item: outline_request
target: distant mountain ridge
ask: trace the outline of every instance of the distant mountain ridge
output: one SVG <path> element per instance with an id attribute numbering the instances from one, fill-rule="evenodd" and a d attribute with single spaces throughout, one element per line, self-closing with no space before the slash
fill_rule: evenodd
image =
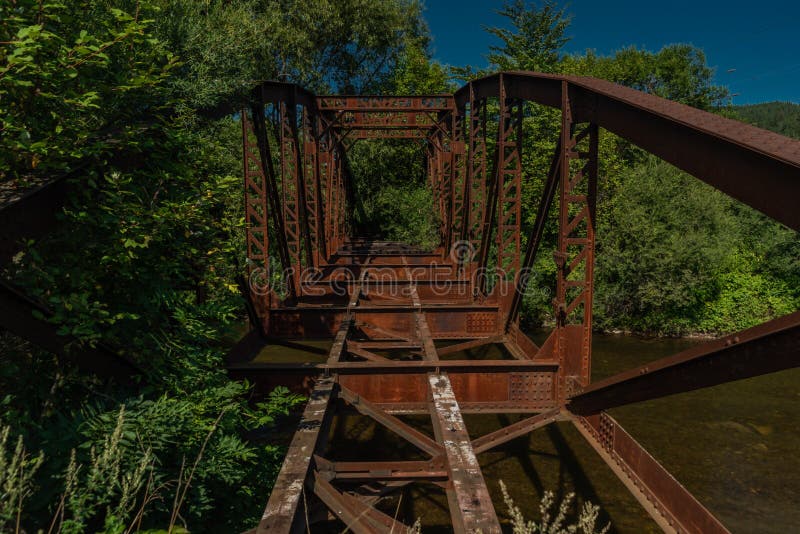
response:
<path id="1" fill-rule="evenodd" d="M 788 102 L 769 102 L 757 104 L 738 106 L 734 108 L 736 112 L 742 120 L 762 128 L 767 129 L 786 136 L 800 139 L 800 104 Z"/>

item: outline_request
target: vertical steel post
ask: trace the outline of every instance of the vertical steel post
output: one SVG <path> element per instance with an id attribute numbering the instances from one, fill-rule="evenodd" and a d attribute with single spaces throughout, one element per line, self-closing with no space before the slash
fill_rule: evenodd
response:
<path id="1" fill-rule="evenodd" d="M 326 146 L 321 138 L 321 134 L 323 130 L 323 125 L 321 117 L 315 104 L 314 110 L 313 125 L 312 132 L 315 154 L 314 182 L 316 194 L 316 233 L 318 241 L 316 244 L 316 251 L 318 258 L 317 266 L 321 265 L 323 260 L 326 262 L 330 255 L 327 243 L 327 224 L 326 209 L 327 179 L 326 168 L 328 161 L 327 159 Z"/>
<path id="2" fill-rule="evenodd" d="M 267 119 L 265 113 L 265 101 L 263 93 L 256 94 L 251 108 L 253 120 L 252 125 L 257 140 L 262 168 L 266 179 L 266 194 L 274 231 L 275 245 L 281 265 L 285 273 L 289 271 L 291 265 L 282 214 L 282 209 L 276 175 L 267 127 Z M 293 291 L 293 284 L 287 284 L 291 291 Z"/>
<path id="3" fill-rule="evenodd" d="M 293 86 L 289 104 L 291 109 L 290 124 L 296 158 L 295 175 L 295 182 L 297 206 L 297 213 L 300 231 L 299 242 L 302 251 L 300 255 L 301 270 L 297 275 L 302 275 L 302 269 L 312 265 L 313 258 L 312 232 L 309 217 L 309 210 L 307 204 L 308 198 L 306 182 L 305 164 L 300 135 L 300 131 L 302 127 L 303 113 L 301 113 L 298 121 L 297 87 Z"/>
<path id="4" fill-rule="evenodd" d="M 559 394 L 562 399 L 585 387 L 590 380 L 592 303 L 596 207 L 598 140 L 598 126 L 592 122 L 576 133 L 568 82 L 564 81 L 562 85 L 562 120 L 561 143 L 558 250 L 555 254 L 557 269 L 557 281 L 555 311 L 558 334 L 556 338 L 556 349 L 560 363 Z"/>
<path id="5" fill-rule="evenodd" d="M 302 194 L 299 165 L 300 157 L 295 135 L 296 127 L 296 109 L 293 101 L 282 100 L 278 103 L 281 180 L 283 217 L 292 272 L 292 277 L 295 294 L 299 295 L 300 280 L 303 264 L 303 242 L 301 214 Z"/>
<path id="6" fill-rule="evenodd" d="M 468 202 L 467 179 L 466 142 L 466 109 L 461 107 L 453 115 L 452 123 L 453 137 L 452 142 L 453 164 L 453 213 L 452 230 L 455 240 L 464 240 L 464 224 L 466 209 L 466 203 Z"/>
<path id="7" fill-rule="evenodd" d="M 314 118 L 308 104 L 302 107 L 300 136 L 303 148 L 302 157 L 302 170 L 305 194 L 304 211 L 307 223 L 308 235 L 308 240 L 310 244 L 310 254 L 307 260 L 309 266 L 318 267 L 320 260 L 319 254 L 321 241 L 319 229 L 317 176 L 318 172 L 317 142 L 314 130 Z"/>
<path id="8" fill-rule="evenodd" d="M 329 223 L 331 247 L 333 254 L 337 251 L 340 245 L 339 238 L 339 211 L 341 200 L 340 175 L 341 172 L 339 154 L 336 150 L 331 147 L 330 158 L 331 163 L 329 176 L 330 190 L 329 214 L 330 218 Z M 331 143 L 332 145 L 336 142 L 332 139 Z"/>
<path id="9" fill-rule="evenodd" d="M 247 110 L 243 108 L 241 115 L 243 142 L 243 158 L 246 238 L 248 265 L 248 275 L 252 274 L 255 269 L 263 269 L 269 273 L 269 250 L 267 188 L 267 183 L 258 143 L 251 139 L 252 129 Z M 267 293 L 268 303 L 271 295 Z"/>
<path id="10" fill-rule="evenodd" d="M 500 120 L 499 124 L 497 154 L 497 225 L 496 241 L 497 249 L 497 282 L 495 292 L 501 305 L 501 314 L 506 315 L 516 286 L 515 281 L 520 269 L 520 249 L 521 217 L 522 135 L 523 101 L 506 96 L 505 81 L 501 78 L 500 95 Z"/>
<path id="11" fill-rule="evenodd" d="M 509 273 L 519 271 L 519 239 L 521 159 L 519 154 L 520 146 L 522 107 L 521 101 L 507 97 L 504 77 L 502 72 L 498 78 L 499 116 L 493 167 L 487 194 L 486 207 L 484 214 L 478 265 L 482 271 L 488 268 L 491 244 L 495 223 L 497 227 L 495 241 L 497 252 L 496 268 L 492 276 L 496 281 L 493 291 L 499 289 L 501 293 L 508 284 L 506 279 Z M 487 295 L 487 274 L 480 277 L 478 286 L 480 294 Z M 507 311 L 508 307 L 505 299 L 501 298 L 503 310 Z"/>
<path id="12" fill-rule="evenodd" d="M 439 142 L 438 145 L 440 168 L 440 189 L 443 237 L 443 251 L 445 255 L 448 253 L 452 238 L 452 227 L 453 213 L 452 209 L 453 195 L 453 139 L 452 116 L 447 116 L 442 122 L 446 127 L 444 132 L 440 131 L 438 135 Z"/>
<path id="13" fill-rule="evenodd" d="M 469 139 L 467 173 L 467 188 L 468 200 L 466 208 L 464 239 L 471 244 L 473 252 L 477 252 L 481 242 L 481 228 L 486 207 L 486 180 L 487 164 L 486 157 L 487 153 L 486 140 L 486 99 L 476 97 L 473 85 L 470 81 L 469 88 L 470 102 Z"/>

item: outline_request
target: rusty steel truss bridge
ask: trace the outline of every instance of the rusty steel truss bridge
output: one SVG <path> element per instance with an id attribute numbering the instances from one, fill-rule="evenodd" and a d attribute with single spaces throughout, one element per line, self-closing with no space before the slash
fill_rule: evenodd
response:
<path id="1" fill-rule="evenodd" d="M 376 507 L 381 498 L 415 483 L 434 484 L 445 491 L 454 532 L 494 533 L 502 530 L 476 456 L 556 421 L 570 421 L 665 532 L 718 533 L 729 531 L 606 412 L 612 408 L 796 367 L 800 364 L 800 311 L 591 383 L 592 300 L 600 129 L 615 134 L 791 228 L 800 232 L 800 142 L 745 124 L 598 79 L 527 72 L 503 72 L 469 82 L 453 94 L 418 96 L 317 96 L 293 84 L 265 82 L 254 90 L 242 112 L 248 278 L 242 282 L 253 329 L 232 350 L 226 363 L 231 377 L 249 380 L 261 394 L 280 384 L 307 395 L 309 399 L 255 533 L 306 532 L 318 518 L 339 517 L 354 533 L 407 532 L 409 527 Z M 439 227 L 439 246 L 432 251 L 401 243 L 376 241 L 353 235 L 353 212 L 359 200 L 346 154 L 362 139 L 406 139 L 424 147 L 426 174 Z M 142 371 L 134 362 L 103 345 L 73 354 L 65 349 L 71 340 L 44 319 L 51 311 L 5 281 L 0 281 L 0 327 L 99 375 L 125 380 Z M 0 195 L 0 264 L 10 261 L 23 239 L 49 230 L 75 171 L 9 200 Z M 520 309 L 551 208 L 557 209 L 558 233 L 555 260 L 554 329 L 539 347 L 519 329 Z M 338 412 L 363 414 L 419 451 L 405 460 L 336 461 L 329 453 L 337 444 L 329 429 Z M 560 128 L 551 133 L 555 148 L 547 175 L 539 177 L 543 185 L 535 219 L 524 242 L 521 238 L 524 118 L 548 108 L 561 111 Z M 519 421 L 482 436 L 471 435 L 461 415 L 466 413 L 521 413 Z M 267 344 L 325 354 L 294 364 L 255 356 Z M 409 425 L 403 415 L 430 416 L 432 436 Z M 469 359 L 469 350 L 491 347 L 497 359 Z M 304 342 L 313 339 L 331 340 L 329 350 Z"/>
<path id="2" fill-rule="evenodd" d="M 800 230 L 800 143 L 777 134 L 598 79 L 522 72 L 503 72 L 470 82 L 453 94 L 421 96 L 317 96 L 293 84 L 266 82 L 253 92 L 250 107 L 242 111 L 250 312 L 256 327 L 232 354 L 228 364 L 231 375 L 252 381 L 262 392 L 280 384 L 308 394 L 309 400 L 259 524 L 252 533 L 306 531 L 308 499 L 324 507 L 356 533 L 405 532 L 409 527 L 373 506 L 378 498 L 414 483 L 436 484 L 445 490 L 454 532 L 500 532 L 501 528 L 476 455 L 556 421 L 571 421 L 662 529 L 668 532 L 724 532 L 728 530 L 608 414 L 607 409 L 794 367 L 800 362 L 800 311 L 596 382 L 591 382 L 592 298 L 598 168 L 598 135 L 601 128 L 627 140 L 791 228 Z M 440 222 L 440 247 L 430 252 L 405 244 L 370 240 L 350 234 L 356 193 L 346 154 L 361 139 L 408 139 L 425 145 L 427 178 Z M 425 460 L 336 462 L 326 458 L 332 417 L 343 408 L 365 415 L 418 448 Z M 552 132 L 557 145 L 523 254 L 521 236 L 523 118 L 532 103 L 561 110 L 560 130 Z M 551 205 L 559 211 L 554 308 L 556 327 L 540 347 L 519 329 L 520 307 Z M 263 342 L 292 347 L 303 339 L 333 339 L 325 362 L 277 363 L 252 358 Z M 529 416 L 488 435 L 474 436 L 464 424 L 463 413 L 523 413 Z M 464 350 L 496 344 L 507 357 L 500 359 L 467 359 Z M 401 414 L 428 414 L 432 420 L 433 438 L 398 418 Z"/>

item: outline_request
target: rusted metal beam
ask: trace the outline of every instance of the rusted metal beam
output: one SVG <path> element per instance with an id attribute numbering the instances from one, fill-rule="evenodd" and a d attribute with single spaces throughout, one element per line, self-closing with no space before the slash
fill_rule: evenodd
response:
<path id="1" fill-rule="evenodd" d="M 574 102 L 567 81 L 562 81 L 562 120 L 560 144 L 559 181 L 559 226 L 557 251 L 555 257 L 557 272 L 554 316 L 556 320 L 555 352 L 558 356 L 561 367 L 559 391 L 560 398 L 565 398 L 576 385 L 580 387 L 586 386 L 590 380 L 594 252 L 596 209 L 598 138 L 597 124 L 590 124 L 579 130 Z M 579 345 L 570 344 L 570 333 L 580 330 Z"/>
<path id="2" fill-rule="evenodd" d="M 380 356 L 372 352 L 362 348 L 355 346 L 350 346 L 349 343 L 346 352 L 348 353 L 368 361 L 380 362 L 384 362 L 391 361 L 390 359 Z"/>
<path id="3" fill-rule="evenodd" d="M 293 164 L 294 184 L 294 200 L 296 204 L 296 215 L 299 222 L 299 229 L 302 235 L 298 238 L 303 249 L 299 264 L 300 268 L 313 266 L 313 231 L 309 214 L 307 183 L 304 171 L 304 159 L 303 146 L 301 142 L 300 131 L 303 120 L 302 115 L 308 107 L 308 105 L 303 106 L 299 116 L 297 110 L 297 91 L 294 91 L 288 102 L 282 103 L 281 109 L 282 113 L 282 128 L 286 127 L 286 121 L 288 121 L 289 133 L 292 137 L 292 141 L 282 138 L 289 151 L 288 145 L 292 145 L 294 160 Z M 282 150 L 282 158 L 289 154 Z"/>
<path id="4" fill-rule="evenodd" d="M 465 261 L 472 261 L 468 257 L 469 249 L 466 245 L 464 231 L 466 225 L 467 211 L 469 200 L 468 190 L 469 182 L 467 176 L 467 122 L 465 106 L 461 106 L 452 113 L 452 138 L 451 142 L 452 162 L 452 190 L 450 211 L 452 216 L 448 230 L 451 238 L 448 248 L 457 245 L 456 251 L 458 262 L 459 274 L 463 276 Z"/>
<path id="5" fill-rule="evenodd" d="M 356 498 L 340 492 L 320 473 L 316 473 L 314 477 L 314 492 L 336 516 L 344 522 L 348 530 L 352 531 L 356 534 L 384 534 L 388 532 L 409 533 L 408 527 L 383 513 L 365 504 Z"/>
<path id="6" fill-rule="evenodd" d="M 522 122 L 523 116 L 523 101 L 507 95 L 504 78 L 500 77 L 500 114 L 498 128 L 497 169 L 496 245 L 497 249 L 496 272 L 498 279 L 496 288 L 500 288 L 517 277 L 519 273 L 521 249 L 520 237 L 521 223 L 522 150 L 523 134 Z M 508 299 L 502 299 L 501 311 L 507 313 Z"/>
<path id="7" fill-rule="evenodd" d="M 497 202 L 501 180 L 502 156 L 504 149 L 504 135 L 506 128 L 503 123 L 506 115 L 505 102 L 505 92 L 503 91 L 501 97 L 500 123 L 498 127 L 492 166 L 490 173 L 483 179 L 487 181 L 485 192 L 480 230 L 480 244 L 477 250 L 477 266 L 478 273 L 486 273 L 489 266 L 490 252 L 490 247 L 492 240 L 497 212 Z M 484 297 L 487 293 L 487 276 L 483 275 L 478 278 L 477 289 L 478 293 Z M 501 92 L 503 80 L 501 76 L 498 80 L 498 91 Z"/>
<path id="8" fill-rule="evenodd" d="M 332 110 L 336 111 L 357 112 L 369 111 L 402 112 L 410 113 L 423 112 L 436 112 L 454 108 L 453 94 L 440 94 L 438 95 L 422 95 L 408 96 L 334 95 L 317 97 L 317 106 L 321 111 Z"/>
<path id="9" fill-rule="evenodd" d="M 259 152 L 259 162 L 261 166 L 261 173 L 265 179 L 264 186 L 264 194 L 268 202 L 268 208 L 272 221 L 272 226 L 279 258 L 283 269 L 287 273 L 291 266 L 291 261 L 289 253 L 286 230 L 284 223 L 278 180 L 267 130 L 267 123 L 264 94 L 258 90 L 253 93 L 253 102 L 250 109 L 252 116 L 252 128 L 255 134 Z M 243 128 L 247 133 L 247 126 L 243 121 L 247 121 L 246 110 L 242 110 Z M 293 284 L 289 283 L 289 289 L 293 295 L 296 289 Z M 278 124 L 272 124 L 274 129 Z M 280 146 L 276 152 L 280 153 Z"/>
<path id="10" fill-rule="evenodd" d="M 318 120 L 314 108 L 306 106 L 302 108 L 301 127 L 299 131 L 299 144 L 302 148 L 300 177 L 304 184 L 305 198 L 304 198 L 306 225 L 309 232 L 310 257 L 306 258 L 308 266 L 318 267 L 322 260 L 321 255 L 324 250 L 324 228 L 322 219 L 321 192 L 321 182 L 319 178 L 319 141 L 317 135 Z"/>
<path id="11" fill-rule="evenodd" d="M 573 422 L 579 431 L 662 529 L 669 533 L 706 534 L 728 534 L 728 530 L 687 490 L 612 418 L 604 412 L 590 417 L 573 416 Z"/>
<path id="12" fill-rule="evenodd" d="M 416 360 L 388 360 L 384 362 L 372 362 L 368 361 L 317 363 L 313 362 L 293 363 L 247 362 L 231 362 L 227 368 L 231 371 L 277 373 L 290 373 L 295 372 L 316 374 L 326 371 L 342 375 L 357 374 L 390 374 L 425 373 L 438 368 L 450 372 L 458 372 L 464 370 L 485 373 L 497 372 L 501 373 L 517 371 L 555 371 L 558 366 L 558 362 L 554 360 L 539 360 L 521 359 L 519 360 L 440 360 L 436 361 Z"/>
<path id="13" fill-rule="evenodd" d="M 523 360 L 528 359 L 528 355 L 514 342 L 510 341 L 504 341 L 503 346 L 508 352 L 511 356 L 517 359 Z"/>
<path id="14" fill-rule="evenodd" d="M 417 292 L 416 285 L 412 284 L 410 287 L 410 291 L 414 312 L 414 316 L 416 328 L 416 334 L 422 345 L 423 353 L 425 359 L 431 361 L 438 361 L 439 358 L 433 341 L 425 314 L 421 309 L 421 302 Z M 407 268 L 406 273 L 408 279 L 412 278 L 409 270 Z"/>
<path id="15" fill-rule="evenodd" d="M 480 98 L 476 95 L 471 82 L 468 84 L 469 106 L 469 120 L 467 170 L 467 185 L 465 195 L 465 203 L 467 207 L 467 212 L 462 227 L 462 239 L 468 242 L 471 249 L 464 252 L 474 256 L 479 250 L 482 236 L 481 231 L 487 204 L 487 106 L 486 98 Z M 465 260 L 470 263 L 474 261 L 475 257 L 470 257 Z"/>
<path id="16" fill-rule="evenodd" d="M 349 404 L 355 408 L 358 412 L 371 418 L 405 439 L 423 451 L 433 456 L 443 453 L 441 445 L 422 433 L 414 429 L 393 416 L 388 414 L 358 394 L 345 387 L 340 386 L 339 396 Z"/>
<path id="17" fill-rule="evenodd" d="M 421 343 L 414 341 L 408 342 L 382 341 L 352 341 L 352 340 L 348 342 L 348 347 L 355 347 L 367 350 L 393 350 L 397 349 L 412 350 L 421 349 Z"/>
<path id="18" fill-rule="evenodd" d="M 319 472 L 331 479 L 354 481 L 361 480 L 397 481 L 405 480 L 410 481 L 421 481 L 448 480 L 448 472 L 445 465 L 444 457 L 440 455 L 427 461 L 349 461 L 345 462 L 339 461 L 330 461 L 318 457 L 314 459 Z"/>
<path id="19" fill-rule="evenodd" d="M 302 497 L 305 480 L 309 474 L 311 464 L 321 433 L 326 432 L 329 420 L 331 399 L 335 397 L 334 378 L 321 378 L 313 390 L 305 409 L 299 426 L 293 438 L 273 488 L 268 502 L 257 529 L 257 534 L 265 534 L 273 532 L 291 532 L 298 515 L 298 507 Z"/>
<path id="20" fill-rule="evenodd" d="M 246 236 L 247 262 L 247 278 L 240 288 L 248 304 L 248 311 L 254 315 L 250 320 L 256 328 L 263 332 L 267 329 L 257 320 L 256 315 L 266 315 L 265 308 L 271 308 L 272 292 L 268 285 L 270 269 L 269 252 L 269 224 L 270 210 L 268 206 L 269 191 L 268 186 L 267 169 L 263 159 L 262 144 L 268 142 L 257 134 L 255 142 L 251 140 L 251 126 L 247 110 L 243 109 L 241 114 L 243 149 L 245 232 Z M 253 116 L 255 123 L 261 122 L 260 132 L 263 125 L 263 108 L 259 111 L 254 108 L 260 115 Z M 261 283 L 262 287 L 255 288 L 255 283 Z M 257 290 L 261 291 L 263 295 L 256 295 Z M 281 251 L 281 243 L 277 246 Z"/>
<path id="21" fill-rule="evenodd" d="M 512 322 L 506 333 L 506 345 L 512 345 L 516 346 L 524 357 L 523 359 L 533 359 L 542 360 L 546 359 L 542 353 L 541 348 L 528 337 L 525 333 L 521 331 L 517 323 Z"/>
<path id="22" fill-rule="evenodd" d="M 614 407 L 661 397 L 800 366 L 800 312 L 796 312 L 740 332 L 695 346 L 675 355 L 664 358 L 594 383 L 569 399 L 568 409 L 574 413 L 583 415 L 595 413 Z"/>
<path id="23" fill-rule="evenodd" d="M 367 320 L 360 320 L 355 323 L 355 326 L 363 330 L 369 331 L 372 335 L 379 334 L 380 336 L 392 339 L 404 341 L 410 341 L 411 339 L 406 332 L 403 332 L 382 327 L 375 323 Z"/>
<path id="24" fill-rule="evenodd" d="M 347 130 L 348 139 L 358 140 L 367 139 L 424 139 L 426 135 L 426 130 L 417 128 L 362 128 Z"/>
<path id="25" fill-rule="evenodd" d="M 505 336 L 499 335 L 498 336 L 494 336 L 457 343 L 436 349 L 439 356 L 447 355 L 477 348 L 491 344 L 501 343 L 505 340 Z"/>
<path id="26" fill-rule="evenodd" d="M 800 210 L 796 209 L 795 199 L 800 197 L 800 142 L 750 125 L 602 80 L 588 77 L 553 75 L 529 72 L 504 72 L 509 95 L 556 108 L 560 107 L 561 84 L 565 80 L 576 106 L 576 122 L 591 122 L 622 137 L 795 230 L 800 230 Z M 498 73 L 472 82 L 454 93 L 457 106 L 472 98 L 498 97 Z"/>
<path id="27" fill-rule="evenodd" d="M 534 261 L 540 245 L 548 215 L 550 211 L 558 187 L 560 175 L 561 155 L 561 137 L 559 137 L 555 150 L 539 204 L 535 220 L 528 239 L 525 257 L 521 264 L 520 273 L 515 282 L 515 291 L 513 295 L 506 321 L 505 328 L 507 332 L 514 323 L 518 321 L 522 298 L 526 291 Z"/>
<path id="28" fill-rule="evenodd" d="M 494 448 L 545 426 L 552 422 L 564 419 L 561 408 L 556 409 L 538 414 L 502 428 L 498 430 L 472 440 L 471 444 L 476 455 L 486 451 Z"/>
<path id="29" fill-rule="evenodd" d="M 443 444 L 448 465 L 452 487 L 447 490 L 449 507 L 454 529 L 456 533 L 479 532 L 486 534 L 500 533 L 501 529 L 477 459 L 472 447 L 451 383 L 447 375 L 433 373 L 428 376 L 428 382 L 431 399 L 431 408 L 434 431 L 439 442 Z"/>
<path id="30" fill-rule="evenodd" d="M 386 495 L 403 488 L 414 482 L 409 480 L 403 481 L 384 481 L 370 480 L 359 485 L 352 489 L 351 493 L 364 503 L 369 505 L 373 504 Z"/>
<path id="31" fill-rule="evenodd" d="M 346 129 L 418 129 L 423 130 L 436 128 L 436 120 L 428 111 L 381 111 L 365 110 L 367 111 L 345 112 L 340 111 L 336 113 L 337 120 L 334 127 Z"/>

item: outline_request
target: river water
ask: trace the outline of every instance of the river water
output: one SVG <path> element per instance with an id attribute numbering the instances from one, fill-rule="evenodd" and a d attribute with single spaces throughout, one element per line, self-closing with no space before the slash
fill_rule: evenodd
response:
<path id="1" fill-rule="evenodd" d="M 787 533 L 800 531 L 800 430 L 796 411 L 800 396 L 800 368 L 611 410 L 616 420 L 656 458 L 733 532 Z M 505 483 L 513 500 L 529 518 L 539 518 L 539 500 L 546 489 L 560 497 L 575 491 L 579 503 L 587 499 L 601 507 L 600 523 L 611 522 L 611 532 L 629 533 L 660 532 L 657 526 L 570 423 L 557 423 L 478 456 L 501 522 L 508 528 L 508 515 L 500 493 L 499 480 Z M 414 449 L 385 429 L 358 415 L 337 416 L 332 429 L 336 446 L 328 455 L 334 460 L 381 459 L 411 459 Z M 647 339 L 630 336 L 594 335 L 592 371 L 595 380 L 679 351 L 699 341 L 679 339 Z M 416 484 L 398 497 L 384 500 L 378 507 L 409 522 L 419 517 L 425 532 L 451 532 L 445 494 L 438 486 Z M 518 420 L 521 416 L 489 415 L 465 415 L 465 421 L 473 438 Z M 433 434 L 427 416 L 402 418 L 427 433 Z M 531 332 L 534 341 L 541 342 L 546 332 Z"/>

